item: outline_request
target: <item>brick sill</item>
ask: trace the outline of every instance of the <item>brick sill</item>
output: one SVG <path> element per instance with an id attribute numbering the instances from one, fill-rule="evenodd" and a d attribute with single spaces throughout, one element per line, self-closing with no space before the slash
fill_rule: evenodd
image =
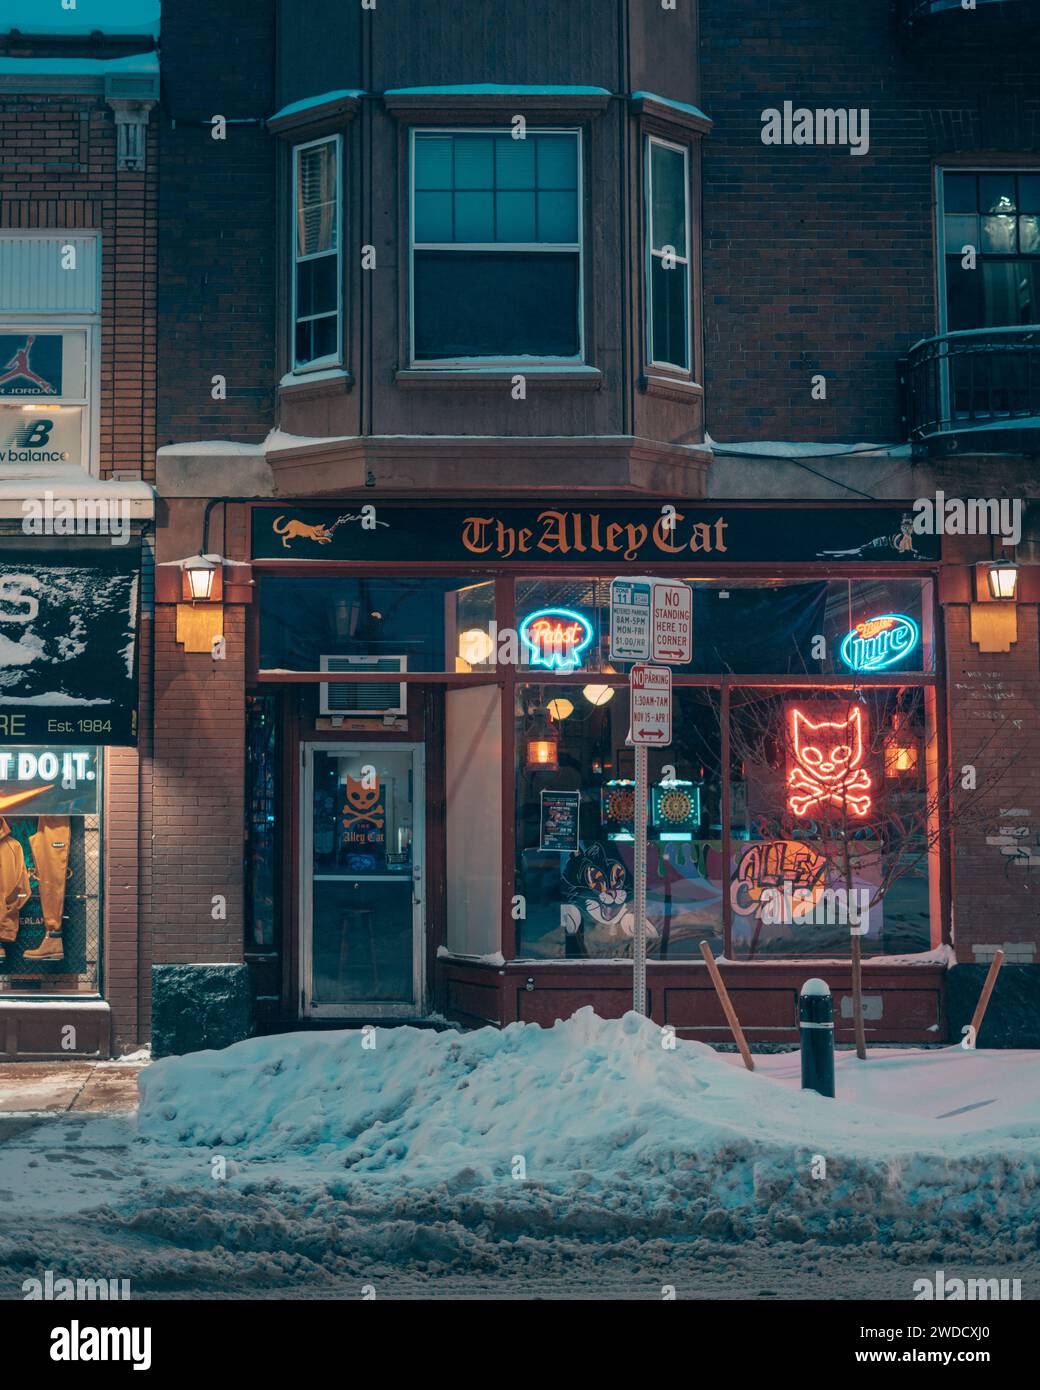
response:
<path id="1" fill-rule="evenodd" d="M 407 390 L 434 390 L 499 391 L 504 387 L 511 387 L 514 377 L 523 377 L 526 383 L 545 390 L 580 391 L 597 391 L 602 388 L 603 373 L 594 367 L 554 368 L 525 367 L 518 365 L 512 368 L 494 369 L 433 369 L 417 368 L 399 369 L 394 376 L 395 385 Z"/>
<path id="2" fill-rule="evenodd" d="M 333 374 L 316 373 L 311 379 L 305 374 L 301 374 L 298 379 L 278 385 L 279 398 L 290 400 L 294 402 L 345 394 L 353 388 L 355 380 L 353 374 L 347 371 L 338 371 Z"/>

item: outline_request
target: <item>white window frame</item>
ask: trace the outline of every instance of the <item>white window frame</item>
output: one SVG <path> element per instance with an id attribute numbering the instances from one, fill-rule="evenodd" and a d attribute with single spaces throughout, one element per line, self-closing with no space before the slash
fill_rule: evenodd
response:
<path id="1" fill-rule="evenodd" d="M 20 236 L 36 239 L 51 238 L 58 248 L 69 238 L 93 238 L 96 244 L 95 266 L 96 280 L 94 301 L 98 309 L 91 313 L 76 313 L 65 310 L 54 311 L 40 310 L 8 312 L 0 308 L 0 333 L 13 334 L 84 332 L 86 337 L 85 352 L 85 377 L 86 393 L 84 397 L 63 396 L 51 401 L 53 405 L 82 406 L 80 447 L 81 459 L 80 466 L 85 476 L 100 477 L 100 414 L 101 321 L 102 252 L 101 233 L 93 229 L 71 228 L 65 229 L 26 228 L 22 229 L 3 229 L 2 236 L 5 240 Z M 48 398 L 29 398 L 24 402 L 27 408 L 43 408 Z"/>
<path id="2" fill-rule="evenodd" d="M 578 239 L 576 243 L 532 243 L 482 242 L 417 243 L 415 236 L 416 191 L 415 186 L 415 141 L 417 136 L 444 135 L 453 136 L 479 134 L 512 135 L 512 127 L 482 127 L 453 126 L 412 128 L 409 135 L 408 359 L 411 368 L 418 370 L 474 369 L 498 366 L 572 366 L 585 364 L 584 225 L 584 143 L 582 130 L 577 127 L 527 127 L 530 135 L 569 135 L 575 138 L 577 146 L 576 188 Z M 577 318 L 578 353 L 572 356 L 556 357 L 513 356 L 509 355 L 434 359 L 415 357 L 415 304 L 414 281 L 415 254 L 417 250 L 470 252 L 491 251 L 550 251 L 578 255 Z"/>
<path id="3" fill-rule="evenodd" d="M 299 375 L 343 365 L 343 229 L 344 217 L 342 135 L 336 133 L 293 146 L 291 177 L 291 314 L 289 354 L 292 374 Z M 298 178 L 299 156 L 302 151 L 328 144 L 333 144 L 336 181 L 334 205 L 335 211 L 335 252 L 320 252 L 300 257 L 298 246 Z M 336 349 L 334 353 L 302 363 L 296 361 L 296 332 L 299 319 L 297 313 L 297 267 L 304 262 L 328 257 L 334 254 L 336 259 Z M 311 322 L 318 318 L 332 317 L 328 313 L 310 316 L 302 321 Z"/>
<path id="4" fill-rule="evenodd" d="M 680 373 L 692 380 L 694 369 L 693 342 L 693 243 L 690 171 L 690 151 L 688 146 L 648 133 L 645 137 L 645 174 L 644 181 L 646 253 L 644 270 L 646 317 L 646 357 L 647 365 Z M 684 366 L 655 358 L 653 348 L 653 324 L 652 265 L 654 257 L 662 254 L 654 251 L 653 238 L 652 164 L 652 148 L 654 144 L 678 152 L 683 156 L 685 208 L 684 219 L 686 235 L 686 255 L 675 255 L 675 263 L 686 266 L 687 280 L 686 312 L 687 328 L 686 340 L 688 363 Z"/>

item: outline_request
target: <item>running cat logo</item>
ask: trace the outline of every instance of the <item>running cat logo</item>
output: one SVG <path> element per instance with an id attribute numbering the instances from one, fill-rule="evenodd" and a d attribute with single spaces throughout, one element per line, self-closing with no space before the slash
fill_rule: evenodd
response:
<path id="1" fill-rule="evenodd" d="M 289 548 L 290 540 L 301 539 L 310 540 L 322 545 L 331 543 L 333 537 L 328 527 L 321 523 L 311 525 L 297 519 L 287 519 L 282 515 L 275 519 L 272 524 L 273 531 L 282 538 L 283 548 Z M 278 525 L 284 521 L 285 525 Z"/>

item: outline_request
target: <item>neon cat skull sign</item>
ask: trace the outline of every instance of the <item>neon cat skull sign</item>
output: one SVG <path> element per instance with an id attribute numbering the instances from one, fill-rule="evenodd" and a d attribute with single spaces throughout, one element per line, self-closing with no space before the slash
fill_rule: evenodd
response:
<path id="1" fill-rule="evenodd" d="M 834 702 L 833 706 L 824 706 L 812 712 L 814 716 L 821 712 L 831 717 L 810 717 L 809 711 L 791 705 L 787 711 L 788 753 L 787 776 L 788 804 L 795 816 L 818 815 L 834 808 L 858 818 L 865 816 L 870 809 L 872 778 L 863 765 L 868 735 L 866 713 L 859 704 Z"/>

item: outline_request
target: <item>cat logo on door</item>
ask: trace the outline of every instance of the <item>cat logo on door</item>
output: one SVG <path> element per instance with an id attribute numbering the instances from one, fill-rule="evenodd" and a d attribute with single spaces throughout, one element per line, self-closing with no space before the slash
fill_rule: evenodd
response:
<path id="1" fill-rule="evenodd" d="M 378 847 L 385 845 L 385 810 L 379 777 L 356 779 L 348 774 L 346 778 L 346 802 L 341 813 L 342 843 L 350 845 L 364 845 Z"/>

